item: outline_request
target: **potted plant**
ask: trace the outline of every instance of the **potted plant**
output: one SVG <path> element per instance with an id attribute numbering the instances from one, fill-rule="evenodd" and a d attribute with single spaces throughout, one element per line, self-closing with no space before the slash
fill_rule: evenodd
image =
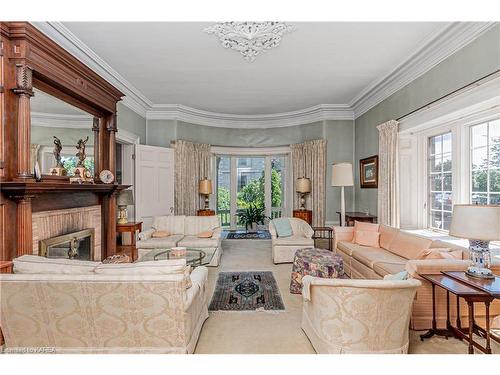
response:
<path id="1" fill-rule="evenodd" d="M 246 232 L 249 232 L 249 227 L 251 232 L 256 232 L 258 224 L 264 225 L 264 220 L 267 218 L 264 213 L 265 211 L 264 207 L 257 206 L 250 203 L 250 206 L 242 211 L 236 214 L 238 217 L 241 223 L 245 225 Z"/>

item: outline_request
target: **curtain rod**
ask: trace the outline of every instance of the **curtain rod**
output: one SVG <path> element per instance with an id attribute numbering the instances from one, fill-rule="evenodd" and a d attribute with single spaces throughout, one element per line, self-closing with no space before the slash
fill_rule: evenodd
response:
<path id="1" fill-rule="evenodd" d="M 452 96 L 461 91 L 471 87 L 475 85 L 478 86 L 497 77 L 494 76 L 500 76 L 500 69 L 499 69 L 474 81 L 451 92 L 415 109 L 396 119 L 398 122 L 411 115 L 418 111 L 419 111 L 448 97 Z M 480 82 L 484 80 L 486 82 Z"/>

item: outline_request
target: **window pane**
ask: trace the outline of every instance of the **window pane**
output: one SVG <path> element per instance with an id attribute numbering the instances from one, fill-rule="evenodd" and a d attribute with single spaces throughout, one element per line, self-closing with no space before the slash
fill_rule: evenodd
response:
<path id="1" fill-rule="evenodd" d="M 489 204 L 496 205 L 500 205 L 500 194 L 490 194 L 489 199 Z"/>
<path id="2" fill-rule="evenodd" d="M 500 170 L 490 170 L 489 173 L 489 180 L 490 178 L 489 185 L 489 191 L 492 192 L 500 192 Z"/>
<path id="3" fill-rule="evenodd" d="M 451 155 L 452 149 L 452 137 L 451 133 L 447 133 L 442 136 L 442 152 L 445 153 L 450 153 Z"/>
<path id="4" fill-rule="evenodd" d="M 496 120 L 496 121 L 489 122 L 489 139 L 490 145 L 496 144 L 500 143 L 500 120 Z"/>
<path id="5" fill-rule="evenodd" d="M 442 152 L 442 137 L 440 136 L 430 137 L 430 153 L 431 155 L 436 154 L 441 154 Z"/>
<path id="6" fill-rule="evenodd" d="M 450 228 L 452 215 L 451 212 L 444 212 L 443 215 L 443 225 L 442 229 L 447 230 L 451 229 Z"/>
<path id="7" fill-rule="evenodd" d="M 431 193 L 431 208 L 434 209 L 441 210 L 442 208 L 442 193 Z"/>
<path id="8" fill-rule="evenodd" d="M 451 157 L 451 153 L 447 153 L 449 154 L 445 154 L 444 153 L 442 162 L 443 166 L 443 171 L 451 171 L 452 161 Z"/>
<path id="9" fill-rule="evenodd" d="M 471 199 L 472 203 L 474 204 L 478 204 L 483 205 L 487 204 L 488 198 L 487 199 L 487 194 L 481 194 L 473 193 Z"/>
<path id="10" fill-rule="evenodd" d="M 474 126 L 471 128 L 472 136 L 472 144 L 474 148 L 484 146 L 488 145 L 487 144 L 487 123 L 483 124 Z"/>
<path id="11" fill-rule="evenodd" d="M 441 172 L 442 161 L 442 157 L 441 155 L 437 155 L 435 156 L 431 156 L 430 159 L 430 171 L 433 172 Z"/>
<path id="12" fill-rule="evenodd" d="M 452 193 L 443 193 L 442 198 L 443 210 L 450 211 L 452 211 Z"/>
<path id="13" fill-rule="evenodd" d="M 452 174 L 450 173 L 447 173 L 443 174 L 443 191 L 452 191 Z"/>
<path id="14" fill-rule="evenodd" d="M 431 221 L 430 226 L 433 228 L 441 229 L 442 221 L 442 215 L 441 211 L 431 211 Z"/>
<path id="15" fill-rule="evenodd" d="M 482 148 L 474 149 L 472 152 L 472 168 L 475 169 L 483 168 L 486 169 L 487 167 L 487 159 L 488 151 L 487 147 L 480 147 Z"/>
<path id="16" fill-rule="evenodd" d="M 480 170 L 478 171 L 473 171 L 472 174 L 472 191 L 475 192 L 487 192 L 487 180 L 488 174 L 487 170 Z"/>
<path id="17" fill-rule="evenodd" d="M 222 227 L 229 227 L 230 225 L 230 158 L 226 156 L 218 156 L 216 160 L 217 166 L 217 213 L 220 218 Z"/>
<path id="18" fill-rule="evenodd" d="M 431 191 L 441 191 L 442 189 L 442 178 L 441 174 L 432 174 L 430 177 L 430 187 Z"/>

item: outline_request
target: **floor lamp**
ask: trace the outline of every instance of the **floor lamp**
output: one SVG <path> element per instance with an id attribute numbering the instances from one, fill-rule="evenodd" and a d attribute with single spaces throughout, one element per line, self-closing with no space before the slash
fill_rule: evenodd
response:
<path id="1" fill-rule="evenodd" d="M 352 165 L 351 163 L 344 162 L 342 163 L 334 163 L 332 166 L 332 178 L 331 185 L 334 187 L 341 186 L 341 218 L 340 225 L 343 226 L 345 225 L 345 203 L 344 186 L 353 186 L 354 184 L 353 180 Z"/>

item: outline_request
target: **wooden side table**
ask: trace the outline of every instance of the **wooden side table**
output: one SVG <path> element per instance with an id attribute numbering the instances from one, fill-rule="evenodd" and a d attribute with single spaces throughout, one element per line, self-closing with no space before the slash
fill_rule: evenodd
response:
<path id="1" fill-rule="evenodd" d="M 13 273 L 13 262 L 11 261 L 0 261 L 0 273 Z"/>
<path id="2" fill-rule="evenodd" d="M 377 221 L 377 216 L 372 215 L 364 213 L 365 212 L 346 212 L 345 215 L 345 226 L 354 226 L 354 222 L 356 221 L 374 223 Z M 336 212 L 339 216 L 339 223 L 341 220 L 341 212 L 338 211 Z"/>
<path id="3" fill-rule="evenodd" d="M 136 236 L 137 231 L 142 232 L 142 222 L 131 222 L 124 224 L 117 224 L 116 229 L 118 234 L 123 233 L 131 233 L 131 245 L 125 245 L 117 244 L 117 250 L 124 251 L 129 251 L 132 262 L 137 259 Z"/>
<path id="4" fill-rule="evenodd" d="M 468 350 L 469 354 L 474 354 L 474 347 L 487 354 L 492 354 L 491 350 L 490 339 L 500 342 L 500 339 L 490 334 L 490 317 L 489 308 L 492 301 L 496 298 L 500 298 L 500 278 L 498 277 L 492 280 L 480 279 L 475 280 L 465 275 L 465 272 L 444 272 L 440 274 L 421 274 L 420 276 L 431 283 L 432 289 L 432 296 L 433 314 L 432 327 L 427 333 L 420 336 L 422 341 L 435 335 L 451 336 L 468 341 Z M 436 285 L 446 291 L 447 312 L 446 329 L 436 329 L 436 312 L 435 289 Z M 474 303 L 484 303 L 486 314 L 485 320 L 486 324 L 485 328 L 481 327 L 476 323 L 474 315 Z M 459 298 L 463 298 L 466 302 L 468 306 L 468 328 L 461 327 Z M 450 317 L 450 293 L 455 294 L 457 301 L 457 315 L 456 326 L 452 325 Z M 486 347 L 474 340 L 474 334 L 486 339 Z"/>
<path id="5" fill-rule="evenodd" d="M 201 209 L 197 211 L 197 216 L 215 216 L 215 210 L 205 209 Z"/>
<path id="6" fill-rule="evenodd" d="M 310 210 L 293 210 L 293 217 L 295 218 L 299 218 L 305 221 L 310 225 L 312 225 L 312 211 Z"/>
<path id="7" fill-rule="evenodd" d="M 315 247 L 318 248 L 317 243 L 318 240 L 328 241 L 328 250 L 333 251 L 333 229 L 330 227 L 313 227 L 311 228 L 315 231 L 312 237 L 313 241 L 314 239 Z"/>

